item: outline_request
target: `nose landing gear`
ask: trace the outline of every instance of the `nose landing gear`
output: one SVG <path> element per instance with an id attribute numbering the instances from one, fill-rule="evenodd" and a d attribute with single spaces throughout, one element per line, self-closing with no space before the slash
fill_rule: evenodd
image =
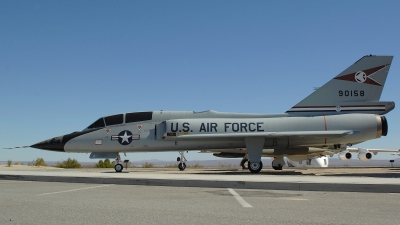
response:
<path id="1" fill-rule="evenodd" d="M 115 168 L 116 172 L 122 172 L 123 169 L 123 165 L 121 164 L 116 164 L 114 168 Z"/>
<path id="2" fill-rule="evenodd" d="M 118 152 L 116 159 L 116 165 L 114 167 L 116 172 L 122 172 L 123 168 L 122 161 L 120 156 Z"/>
<path id="3" fill-rule="evenodd" d="M 186 163 L 184 162 L 187 162 L 186 157 L 185 159 L 184 152 L 182 151 L 178 152 L 180 153 L 181 157 L 177 157 L 177 161 L 179 162 L 178 167 L 181 171 L 185 170 L 186 168 Z"/>

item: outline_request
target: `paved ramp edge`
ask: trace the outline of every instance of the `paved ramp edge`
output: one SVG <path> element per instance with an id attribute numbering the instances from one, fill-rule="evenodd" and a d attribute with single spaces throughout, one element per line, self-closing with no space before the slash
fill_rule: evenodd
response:
<path id="1" fill-rule="evenodd" d="M 380 193 L 400 193 L 400 185 L 394 184 L 359 184 L 337 183 L 313 183 L 291 182 L 256 182 L 205 180 L 184 180 L 162 179 L 114 178 L 86 177 L 69 177 L 47 176 L 19 175 L 0 175 L 0 180 L 13 180 L 28 181 L 51 182 L 82 183 L 105 184 L 128 185 L 142 185 L 155 186 L 190 187 L 219 188 L 253 189 L 282 190 L 305 191 L 339 192 L 357 192 Z"/>

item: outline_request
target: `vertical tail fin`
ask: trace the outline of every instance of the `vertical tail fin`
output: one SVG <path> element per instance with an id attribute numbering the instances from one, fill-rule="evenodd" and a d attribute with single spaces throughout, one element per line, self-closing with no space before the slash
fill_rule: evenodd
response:
<path id="1" fill-rule="evenodd" d="M 379 101 L 389 70 L 393 56 L 376 56 L 371 55 L 363 57 L 324 85 L 315 91 L 286 112 L 291 115 L 302 116 L 331 115 L 332 114 L 359 113 L 384 114 L 390 111 L 394 108 L 394 102 L 389 102 Z"/>

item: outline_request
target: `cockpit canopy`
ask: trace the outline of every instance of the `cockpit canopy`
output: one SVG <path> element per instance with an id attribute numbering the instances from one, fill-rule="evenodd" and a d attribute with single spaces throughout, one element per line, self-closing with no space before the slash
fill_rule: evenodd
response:
<path id="1" fill-rule="evenodd" d="M 93 123 L 85 129 L 85 130 L 97 128 L 103 128 L 107 126 L 117 125 L 125 123 L 130 123 L 143 121 L 152 120 L 153 112 L 132 112 L 134 113 L 118 114 L 100 118 Z"/>

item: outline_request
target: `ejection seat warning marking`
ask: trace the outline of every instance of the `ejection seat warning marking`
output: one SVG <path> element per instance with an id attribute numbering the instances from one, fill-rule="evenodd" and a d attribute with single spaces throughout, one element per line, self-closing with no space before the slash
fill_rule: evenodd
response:
<path id="1" fill-rule="evenodd" d="M 254 207 L 248 203 L 236 192 L 233 189 L 229 188 L 228 188 L 228 190 L 240 204 L 244 207 Z"/>

